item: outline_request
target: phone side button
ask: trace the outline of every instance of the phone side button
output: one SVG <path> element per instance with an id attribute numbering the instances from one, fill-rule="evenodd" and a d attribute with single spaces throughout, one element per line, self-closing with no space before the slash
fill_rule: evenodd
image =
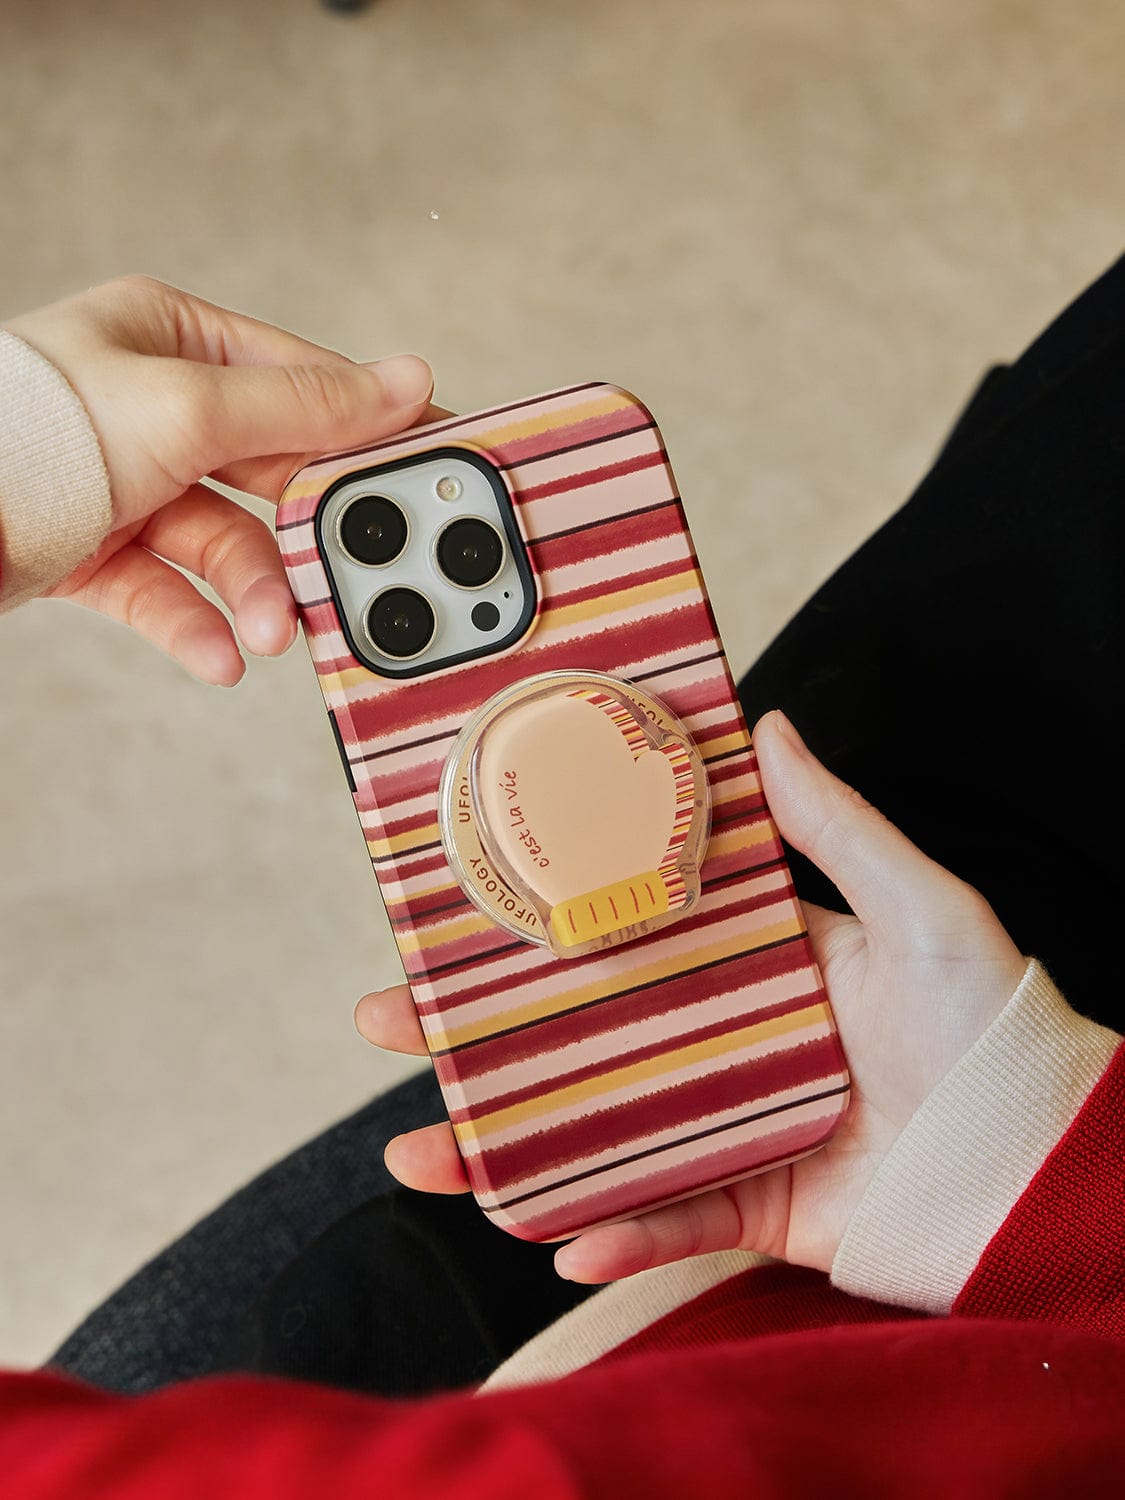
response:
<path id="1" fill-rule="evenodd" d="M 337 747 L 345 772 L 351 792 L 355 795 L 357 790 L 352 770 L 346 751 L 334 711 L 329 709 L 327 712 Z"/>

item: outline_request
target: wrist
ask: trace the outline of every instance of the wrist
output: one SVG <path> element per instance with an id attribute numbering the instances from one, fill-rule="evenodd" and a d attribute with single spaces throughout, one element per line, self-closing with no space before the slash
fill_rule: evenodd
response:
<path id="1" fill-rule="evenodd" d="M 4 437 L 0 447 L 0 608 L 8 609 L 40 594 L 63 579 L 101 544 L 111 525 L 110 484 L 99 442 L 86 408 L 61 371 L 16 334 L 0 328 L 0 408 L 4 415 Z"/>
<path id="2" fill-rule="evenodd" d="M 1081 1108 L 1108 1065 L 1121 1037 L 1071 1011 L 1040 964 L 1032 959 L 1017 990 L 997 1019 L 925 1100 L 882 1161 L 847 1226 L 832 1267 L 832 1280 L 845 1291 L 935 1313 L 947 1313 L 986 1247 Z"/>

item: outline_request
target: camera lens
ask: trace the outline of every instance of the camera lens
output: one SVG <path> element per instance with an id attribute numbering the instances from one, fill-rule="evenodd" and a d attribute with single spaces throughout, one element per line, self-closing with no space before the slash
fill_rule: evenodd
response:
<path id="1" fill-rule="evenodd" d="M 368 609 L 367 628 L 371 641 L 382 655 L 397 659 L 410 659 L 422 653 L 433 639 L 436 623 L 433 608 L 422 594 L 410 588 L 398 587 L 389 589 L 377 596 Z"/>
<path id="2" fill-rule="evenodd" d="M 400 508 L 388 498 L 380 495 L 366 495 L 351 502 L 341 516 L 339 524 L 340 541 L 345 549 L 356 561 L 369 566 L 385 565 L 399 555 L 406 544 L 408 533 L 406 517 Z"/>
<path id="3" fill-rule="evenodd" d="M 439 535 L 436 546 L 436 557 L 439 568 L 452 583 L 463 588 L 475 588 L 483 586 L 493 579 L 500 570 L 504 554 L 503 542 L 493 527 L 479 518 L 465 517 L 451 522 Z"/>

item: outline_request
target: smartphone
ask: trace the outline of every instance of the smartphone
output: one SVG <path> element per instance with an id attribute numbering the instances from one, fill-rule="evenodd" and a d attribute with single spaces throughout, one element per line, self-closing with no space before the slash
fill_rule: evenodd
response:
<path id="1" fill-rule="evenodd" d="M 559 1240 L 794 1160 L 825 1144 L 848 1107 L 848 1070 L 749 738 L 659 428 L 642 402 L 615 386 L 589 382 L 411 430 L 363 450 L 320 458 L 293 476 L 278 504 L 276 532 L 349 786 L 474 1196 L 492 1221 L 525 1240 Z"/>

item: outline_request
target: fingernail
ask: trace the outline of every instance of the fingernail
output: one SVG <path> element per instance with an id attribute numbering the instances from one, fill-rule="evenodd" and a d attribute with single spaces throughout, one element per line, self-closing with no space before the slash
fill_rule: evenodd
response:
<path id="1" fill-rule="evenodd" d="M 376 361 L 366 366 L 379 376 L 387 395 L 393 404 L 404 406 L 420 404 L 428 399 L 433 387 L 432 371 L 426 361 L 415 355 L 398 355 Z"/>
<path id="2" fill-rule="evenodd" d="M 789 719 L 781 709 L 774 710 L 778 732 L 790 744 L 792 748 L 801 753 L 807 753 L 807 746 Z"/>
<path id="3" fill-rule="evenodd" d="M 554 1257 L 554 1267 L 557 1274 L 564 1279 L 573 1279 L 571 1272 L 571 1263 L 575 1258 L 571 1246 L 567 1245 L 557 1251 Z"/>

